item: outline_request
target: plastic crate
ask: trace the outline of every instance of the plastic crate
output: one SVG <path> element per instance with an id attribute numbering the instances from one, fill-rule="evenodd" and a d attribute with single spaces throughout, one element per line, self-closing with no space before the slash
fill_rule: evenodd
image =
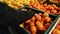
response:
<path id="1" fill-rule="evenodd" d="M 50 16 L 53 20 L 53 23 L 51 25 L 46 31 L 45 33 L 44 31 L 44 34 L 48 34 L 48 33 L 56 22 L 59 17 L 60 16 L 56 16 L 52 14 L 49 14 L 49 18 Z M 23 9 L 25 9 L 33 11 L 37 13 L 43 13 L 41 14 L 45 13 L 43 12 L 40 10 L 39 10 L 32 8 L 27 7 L 23 7 Z M 21 9 L 22 9 L 22 8 L 21 7 Z"/>
<path id="2" fill-rule="evenodd" d="M 51 34 L 52 32 L 60 21 L 60 16 L 54 25 L 51 29 L 48 34 Z"/>

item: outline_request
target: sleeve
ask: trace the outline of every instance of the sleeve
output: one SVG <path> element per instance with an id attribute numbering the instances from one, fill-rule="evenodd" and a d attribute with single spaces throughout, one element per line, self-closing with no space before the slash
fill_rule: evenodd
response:
<path id="1" fill-rule="evenodd" d="M 0 27 L 2 27 L 12 25 L 18 25 L 30 18 L 36 13 L 32 11 L 23 12 L 20 10 L 16 10 L 10 7 L 6 4 L 4 3 L 0 3 L 0 19 L 1 17 L 0 22 Z"/>

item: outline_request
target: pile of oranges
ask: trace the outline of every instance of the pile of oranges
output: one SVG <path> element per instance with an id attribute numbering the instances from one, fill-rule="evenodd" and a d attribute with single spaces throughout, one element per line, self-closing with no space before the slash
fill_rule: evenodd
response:
<path id="1" fill-rule="evenodd" d="M 36 3 L 31 3 L 27 5 L 33 8 L 34 8 L 45 11 L 46 12 L 51 13 L 57 15 L 59 15 L 60 13 L 60 7 L 58 7 L 54 4 L 50 5 L 46 4 L 43 4 L 43 2 L 34 2 Z"/>
<path id="2" fill-rule="evenodd" d="M 51 17 L 50 18 L 48 13 L 44 13 L 43 14 L 41 13 L 37 13 L 39 14 L 35 14 L 33 17 L 22 24 L 19 25 L 24 28 L 32 34 L 44 34 L 44 33 L 49 27 L 52 23 L 52 21 L 53 21 Z"/>

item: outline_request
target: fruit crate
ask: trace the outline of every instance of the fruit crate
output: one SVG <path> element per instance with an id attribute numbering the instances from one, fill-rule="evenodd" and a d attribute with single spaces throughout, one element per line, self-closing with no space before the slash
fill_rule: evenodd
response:
<path id="1" fill-rule="evenodd" d="M 48 33 L 54 25 L 58 19 L 60 17 L 52 14 L 49 14 L 49 18 L 50 16 L 53 20 L 52 24 L 50 26 L 43 34 L 48 34 Z M 40 10 L 35 9 L 35 8 L 24 7 L 20 9 L 25 9 L 36 12 L 37 13 L 43 13 L 41 14 L 46 13 Z M 25 29 L 24 28 L 24 30 L 25 30 Z M 27 31 L 26 30 L 26 32 L 27 32 Z"/>
<path id="2" fill-rule="evenodd" d="M 34 4 L 35 3 L 31 3 L 28 5 L 27 6 L 40 10 L 42 9 L 43 12 L 46 12 L 53 14 L 58 16 L 60 13 L 60 5 L 59 7 L 60 4 L 56 4 L 49 2 L 47 2 L 48 0 L 47 1 L 42 3 L 43 2 L 38 2 Z M 43 11 L 43 10 L 44 10 L 45 11 Z"/>
<path id="3" fill-rule="evenodd" d="M 60 16 L 59 18 L 51 29 L 48 34 L 52 34 L 53 30 L 55 29 L 58 24 L 60 24 Z M 57 32 L 57 31 L 56 30 L 56 32 Z"/>
<path id="4" fill-rule="evenodd" d="M 42 4 L 46 4 L 51 5 L 55 4 L 58 8 L 60 11 L 60 3 L 58 4 L 50 2 L 48 1 L 50 0 L 48 0 Z M 58 13 L 58 10 L 57 11 Z M 51 14 L 52 14 L 52 13 L 51 12 Z M 60 15 L 60 14 L 59 13 L 59 15 Z"/>
<path id="5" fill-rule="evenodd" d="M 44 13 L 44 10 L 42 10 L 41 9 L 40 10 L 35 8 L 33 8 L 26 5 L 24 7 L 28 9 L 33 9 Z M 54 15 L 55 14 L 49 13 L 50 14 L 55 16 L 59 16 L 60 14 L 59 15 Z M 47 13 L 48 13 L 48 12 Z"/>
<path id="6" fill-rule="evenodd" d="M 57 3 L 57 4 L 50 1 L 51 0 L 47 0 L 42 3 L 44 4 L 50 4 L 50 5 L 54 4 L 59 7 L 60 7 L 60 3 Z M 43 0 L 38 0 L 40 2 Z M 55 1 L 56 1 L 57 0 L 55 0 Z"/>
<path id="7" fill-rule="evenodd" d="M 46 4 L 44 3 L 49 4 L 51 5 L 54 4 L 59 7 L 60 7 L 60 3 L 56 3 L 58 4 L 48 1 L 50 0 L 46 0 L 46 1 L 42 3 Z"/>

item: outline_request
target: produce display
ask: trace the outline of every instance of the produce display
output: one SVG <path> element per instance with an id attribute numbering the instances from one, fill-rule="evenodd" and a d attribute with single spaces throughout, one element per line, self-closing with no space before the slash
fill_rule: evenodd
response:
<path id="1" fill-rule="evenodd" d="M 58 7 L 54 4 L 50 5 L 46 4 L 43 4 L 43 2 L 34 2 L 36 3 L 31 3 L 27 5 L 33 8 L 35 8 L 39 10 L 43 10 L 45 12 L 51 13 L 57 15 L 59 15 L 60 13 L 60 7 Z"/>
<path id="2" fill-rule="evenodd" d="M 5 4 L 6 3 L 11 7 L 17 9 L 24 6 L 23 4 L 27 2 L 29 2 L 29 0 L 25 1 L 27 0 L 4 0 Z"/>
<path id="3" fill-rule="evenodd" d="M 17 9 L 21 7 L 25 7 L 23 6 L 31 3 L 29 2 L 33 2 L 33 3 L 37 1 L 35 0 L 0 0 L 0 1 L 5 3 L 9 5 L 7 6 L 13 7 L 11 8 Z"/>
<path id="4" fill-rule="evenodd" d="M 60 20 L 57 25 L 53 31 L 52 30 L 52 34 L 60 34 Z"/>
<path id="5" fill-rule="evenodd" d="M 19 25 L 24 28 L 32 34 L 44 34 L 44 33 L 49 27 L 52 23 L 53 19 L 52 21 L 52 18 L 50 18 L 48 13 L 42 13 L 44 14 L 40 13 L 38 13 L 33 16 L 33 17 L 22 24 Z"/>
<path id="6" fill-rule="evenodd" d="M 55 17 L 54 16 L 58 17 L 58 15 L 60 15 L 60 7 L 57 6 L 57 5 L 54 4 L 59 4 L 60 3 L 60 0 L 49 0 L 49 2 L 52 2 L 53 4 L 47 4 L 43 2 L 46 2 L 47 0 L 0 0 L 0 2 L 3 2 L 6 3 L 7 5 L 15 9 L 19 9 L 20 8 L 20 9 L 23 8 L 22 10 L 24 13 L 25 11 L 32 11 L 32 10 L 29 9 L 29 8 L 26 9 L 24 8 L 25 7 L 27 6 L 33 9 L 33 8 L 38 10 L 36 10 L 36 12 L 38 12 L 38 13 L 35 14 L 32 18 L 26 21 L 24 23 L 20 24 L 20 27 L 21 27 L 27 30 L 27 32 L 31 33 L 31 34 L 44 34 L 47 31 L 47 29 L 49 29 L 50 26 L 52 27 L 51 25 L 53 21 L 55 20 Z M 52 32 L 51 34 L 60 34 L 60 21 L 59 23 Z M 54 14 L 53 16 L 50 15 Z M 40 11 L 41 9 L 42 11 Z M 40 12 L 38 12 L 39 10 Z M 43 12 L 43 13 L 40 13 Z M 33 10 L 33 11 L 35 11 Z M 56 15 L 57 15 L 57 16 Z M 54 25 L 54 24 L 53 25 Z"/>

